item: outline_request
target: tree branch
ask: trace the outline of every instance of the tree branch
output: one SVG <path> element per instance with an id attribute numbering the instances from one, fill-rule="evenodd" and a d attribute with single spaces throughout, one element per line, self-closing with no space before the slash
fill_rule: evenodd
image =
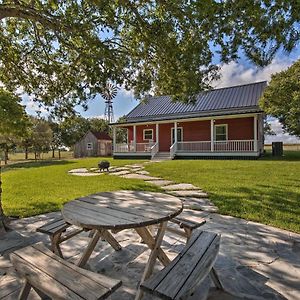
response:
<path id="1" fill-rule="evenodd" d="M 65 30 L 71 30 L 70 26 L 63 25 L 62 19 L 60 17 L 54 16 L 27 6 L 16 4 L 15 5 L 11 4 L 0 4 L 0 20 L 8 18 L 17 18 L 41 23 L 44 26 L 50 28 L 54 30 L 61 30 L 62 28 Z"/>

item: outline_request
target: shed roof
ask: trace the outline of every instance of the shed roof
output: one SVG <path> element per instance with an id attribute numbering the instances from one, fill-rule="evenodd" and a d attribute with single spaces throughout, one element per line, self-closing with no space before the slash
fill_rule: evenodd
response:
<path id="1" fill-rule="evenodd" d="M 112 139 L 107 133 L 103 132 L 91 131 L 92 134 L 99 140 L 112 140 Z"/>
<path id="2" fill-rule="evenodd" d="M 221 115 L 231 113 L 245 113 L 257 111 L 261 111 L 258 105 L 258 102 L 268 82 L 264 81 L 263 82 L 259 82 L 211 90 L 200 93 L 196 96 L 196 100 L 194 104 L 188 104 L 180 102 L 173 102 L 170 96 L 164 96 L 152 97 L 136 106 L 126 117 L 127 123 L 132 122 L 160 120 L 166 120 L 174 118 L 180 118 L 204 116 Z"/>

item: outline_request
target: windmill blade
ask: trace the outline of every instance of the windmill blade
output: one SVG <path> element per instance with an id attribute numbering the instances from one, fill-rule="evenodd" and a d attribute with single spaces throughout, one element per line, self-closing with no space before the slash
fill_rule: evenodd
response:
<path id="1" fill-rule="evenodd" d="M 105 87 L 104 86 L 102 93 L 101 91 L 101 95 L 104 99 L 109 101 L 115 98 L 117 94 L 117 87 L 114 85 L 110 83 L 107 83 Z"/>

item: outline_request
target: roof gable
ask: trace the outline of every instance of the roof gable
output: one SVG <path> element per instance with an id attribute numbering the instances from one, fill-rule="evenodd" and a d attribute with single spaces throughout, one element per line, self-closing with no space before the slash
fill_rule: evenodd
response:
<path id="1" fill-rule="evenodd" d="M 103 132 L 90 131 L 97 139 L 98 140 L 112 140 L 112 139 L 107 133 Z"/>
<path id="2" fill-rule="evenodd" d="M 224 112 L 230 110 L 237 110 L 242 112 L 250 108 L 254 108 L 259 111 L 258 102 L 267 84 L 267 81 L 248 84 L 212 90 L 200 93 L 196 96 L 196 100 L 194 104 L 187 104 L 180 102 L 173 102 L 170 96 L 150 97 L 145 103 L 143 102 L 138 105 L 126 116 L 127 122 L 147 120 L 154 120 L 165 119 L 174 116 L 191 116 L 207 114 L 207 115 L 222 111 Z"/>

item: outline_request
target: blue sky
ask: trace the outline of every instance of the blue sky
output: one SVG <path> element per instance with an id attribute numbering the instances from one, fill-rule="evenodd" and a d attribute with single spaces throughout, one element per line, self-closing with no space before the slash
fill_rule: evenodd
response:
<path id="1" fill-rule="evenodd" d="M 221 65 L 221 79 L 213 84 L 216 88 L 266 80 L 269 81 L 271 77 L 271 74 L 279 72 L 285 69 L 292 64 L 292 63 L 300 58 L 300 45 L 289 54 L 282 51 L 278 52 L 272 63 L 264 68 L 260 68 L 256 66 L 243 56 L 236 62 L 231 62 L 228 64 Z M 134 97 L 132 92 L 120 88 L 113 104 L 115 120 L 126 114 L 136 106 L 138 102 Z M 105 104 L 102 96 L 98 96 L 89 102 L 88 110 L 86 111 L 79 107 L 77 109 L 80 114 L 85 117 L 104 117 Z M 274 140 L 278 141 L 279 140 L 286 142 L 298 142 L 296 138 L 283 133 L 279 122 L 275 119 L 271 119 L 271 124 L 277 135 L 277 136 L 266 137 L 266 141 L 270 142 Z M 24 96 L 24 102 L 27 106 L 28 113 L 33 114 L 37 108 L 36 104 L 26 96 Z"/>

